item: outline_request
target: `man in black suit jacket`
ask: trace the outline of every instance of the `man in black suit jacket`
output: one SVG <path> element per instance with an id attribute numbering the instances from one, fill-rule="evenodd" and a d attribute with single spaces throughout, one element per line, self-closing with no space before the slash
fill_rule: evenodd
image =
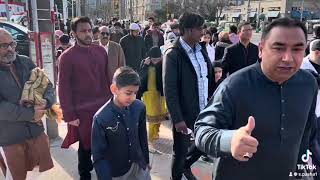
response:
<path id="1" fill-rule="evenodd" d="M 231 74 L 243 68 L 255 63 L 258 59 L 258 46 L 250 42 L 252 35 L 252 27 L 249 22 L 243 22 L 239 24 L 238 29 L 238 33 L 240 41 L 238 43 L 228 47 L 225 49 L 224 56 L 222 60 L 223 71 L 224 75 Z"/>

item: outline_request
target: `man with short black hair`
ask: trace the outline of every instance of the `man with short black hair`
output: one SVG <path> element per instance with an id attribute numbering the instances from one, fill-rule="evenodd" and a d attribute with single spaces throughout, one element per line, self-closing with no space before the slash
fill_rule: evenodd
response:
<path id="1" fill-rule="evenodd" d="M 147 52 L 148 51 L 153 47 L 159 47 L 163 45 L 164 45 L 164 41 L 163 34 L 164 33 L 160 32 L 159 27 L 161 24 L 159 23 L 155 23 L 152 25 L 151 26 L 149 30 L 148 29 L 144 38 L 144 39 L 146 47 Z"/>
<path id="2" fill-rule="evenodd" d="M 230 75 L 236 71 L 255 63 L 259 58 L 258 53 L 258 46 L 250 42 L 250 41 L 252 37 L 252 27 L 250 23 L 248 22 L 241 22 L 238 26 L 238 30 L 239 42 L 226 48 L 224 52 L 224 55 L 222 59 L 223 68 L 223 72 L 225 76 L 228 74 Z"/>
<path id="3" fill-rule="evenodd" d="M 80 176 L 80 180 L 90 180 L 93 167 L 91 159 L 91 131 L 93 116 L 98 109 L 110 98 L 111 94 L 108 87 L 110 86 L 108 67 L 108 59 L 106 50 L 102 47 L 92 43 L 93 37 L 91 20 L 87 17 L 77 17 L 72 20 L 71 25 L 72 33 L 76 40 L 76 44 L 65 51 L 60 55 L 59 74 L 59 97 L 64 118 L 64 121 L 68 123 L 68 131 L 61 148 L 67 148 L 72 144 L 79 141 L 78 156 L 78 172 Z"/>
<path id="4" fill-rule="evenodd" d="M 163 84 L 167 105 L 172 121 L 174 125 L 173 130 L 173 148 L 172 171 L 171 180 L 181 180 L 183 174 L 188 180 L 195 180 L 195 178 L 191 171 L 191 165 L 199 159 L 203 153 L 197 149 L 194 145 L 190 145 L 191 132 L 194 130 L 194 123 L 200 111 L 204 109 L 207 103 L 207 99 L 212 95 L 213 85 L 212 65 L 205 49 L 202 48 L 199 42 L 203 34 L 203 30 L 204 18 L 198 14 L 192 13 L 183 13 L 179 19 L 179 27 L 181 35 L 165 53 L 163 64 Z"/>
<path id="5" fill-rule="evenodd" d="M 121 23 L 119 22 L 115 22 L 113 26 L 114 26 L 111 33 L 110 40 L 114 42 L 119 43 L 121 38 L 125 35 L 124 34 L 122 27 L 121 29 Z"/>
<path id="6" fill-rule="evenodd" d="M 307 165 L 303 157 L 310 155 L 308 150 L 312 150 L 312 159 L 318 152 L 311 149 L 316 142 L 314 138 L 316 130 L 315 110 L 318 87 L 316 81 L 310 73 L 300 69 L 306 45 L 307 32 L 303 23 L 287 18 L 279 18 L 270 23 L 263 31 L 259 48 L 259 55 L 261 61 L 236 72 L 223 81 L 215 92 L 207 107 L 200 113 L 195 126 L 195 142 L 198 148 L 214 157 L 214 163 L 213 180 L 268 180 L 272 179 L 283 180 L 288 180 L 297 175 L 297 169 L 301 170 L 298 165 Z"/>

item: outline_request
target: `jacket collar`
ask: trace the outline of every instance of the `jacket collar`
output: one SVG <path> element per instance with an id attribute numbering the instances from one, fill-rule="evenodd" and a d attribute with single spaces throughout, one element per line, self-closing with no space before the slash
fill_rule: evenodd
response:
<path id="1" fill-rule="evenodd" d="M 111 98 L 109 101 L 109 103 L 111 107 L 114 112 L 122 114 L 128 111 L 129 109 L 129 107 L 121 108 L 117 106 L 114 102 L 114 98 Z"/>

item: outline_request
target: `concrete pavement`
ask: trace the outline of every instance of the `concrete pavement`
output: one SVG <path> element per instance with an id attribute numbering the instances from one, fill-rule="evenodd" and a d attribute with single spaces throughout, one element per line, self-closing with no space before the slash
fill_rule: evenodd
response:
<path id="1" fill-rule="evenodd" d="M 61 123 L 63 124 L 59 124 L 59 136 L 56 140 L 51 140 L 50 146 L 52 158 L 54 162 L 54 168 L 46 172 L 42 173 L 39 179 L 42 180 L 66 180 L 79 179 L 77 171 L 77 149 L 78 145 L 77 143 L 73 145 L 68 149 L 62 149 L 60 148 L 62 141 L 65 136 L 67 131 L 67 127 L 65 123 Z M 152 180 L 170 180 L 170 168 L 172 149 L 172 139 L 171 126 L 170 122 L 165 122 L 160 129 L 160 137 L 158 141 L 154 144 L 150 146 L 150 164 L 152 164 L 152 168 L 151 172 Z M 211 173 L 212 173 L 210 164 L 199 160 L 192 168 L 192 170 L 198 178 L 200 180 L 211 180 Z M 96 180 L 97 178 L 93 170 L 93 176 L 92 180 Z M 0 170 L 0 180 L 4 180 L 4 178 Z"/>

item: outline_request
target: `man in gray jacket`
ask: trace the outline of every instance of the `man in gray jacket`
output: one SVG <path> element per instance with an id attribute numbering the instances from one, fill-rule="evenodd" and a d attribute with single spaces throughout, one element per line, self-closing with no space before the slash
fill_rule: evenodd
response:
<path id="1" fill-rule="evenodd" d="M 1 28 L 0 29 L 0 80 L 1 84 L 0 89 L 0 167 L 7 179 L 22 180 L 28 178 L 26 172 L 36 170 L 42 172 L 51 169 L 53 165 L 50 153 L 48 138 L 44 131 L 41 119 L 48 107 L 51 107 L 55 100 L 55 93 L 50 82 L 44 95 L 44 99 L 47 101 L 46 106 L 36 106 L 26 107 L 20 103 L 20 99 L 25 82 L 29 80 L 31 70 L 36 67 L 32 61 L 28 57 L 17 55 L 15 49 L 17 44 L 12 38 L 9 32 Z"/>

